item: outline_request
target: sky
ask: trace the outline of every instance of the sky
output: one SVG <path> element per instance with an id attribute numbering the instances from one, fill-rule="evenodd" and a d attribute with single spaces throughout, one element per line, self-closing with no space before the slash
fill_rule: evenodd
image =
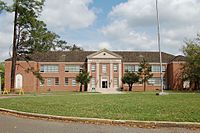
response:
<path id="1" fill-rule="evenodd" d="M 158 51 L 157 36 L 155 0 L 58 0 L 46 0 L 42 13 L 39 19 L 44 21 L 47 25 L 48 29 L 56 33 L 64 40 L 71 44 L 75 44 L 81 47 L 85 50 L 99 50 L 103 48 L 110 50 L 154 51 Z M 176 55 L 182 54 L 181 50 L 184 45 L 184 41 L 196 37 L 196 33 L 200 33 L 200 0 L 158 0 L 160 22 L 161 44 L 161 51 Z M 0 15 L 0 62 L 10 57 L 10 52 L 12 47 L 13 21 L 13 14 L 3 12 Z M 5 2 L 12 3 L 12 0 L 4 0 Z"/>

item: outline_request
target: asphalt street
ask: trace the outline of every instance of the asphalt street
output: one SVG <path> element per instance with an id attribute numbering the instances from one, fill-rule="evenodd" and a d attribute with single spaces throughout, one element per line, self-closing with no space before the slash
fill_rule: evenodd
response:
<path id="1" fill-rule="evenodd" d="M 192 130 L 177 128 L 169 128 L 149 129 L 137 128 L 118 126 L 104 125 L 86 124 L 70 122 L 58 122 L 42 120 L 38 120 L 25 118 L 20 118 L 13 116 L 8 115 L 0 114 L 0 133 L 200 133 L 200 130 Z"/>

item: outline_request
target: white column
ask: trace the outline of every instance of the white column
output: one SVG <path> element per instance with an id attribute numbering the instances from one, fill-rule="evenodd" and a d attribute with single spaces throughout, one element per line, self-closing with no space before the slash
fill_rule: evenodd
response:
<path id="1" fill-rule="evenodd" d="M 88 60 L 87 69 L 87 70 L 90 76 L 91 66 L 90 68 L 91 65 L 89 61 Z M 88 84 L 88 91 L 91 91 L 92 90 L 89 82 Z"/>
<path id="2" fill-rule="evenodd" d="M 113 63 L 111 61 L 110 66 L 110 83 L 111 83 L 109 87 L 109 88 L 113 88 Z"/>
<path id="3" fill-rule="evenodd" d="M 118 67 L 119 69 L 119 87 L 123 86 L 122 85 L 121 79 L 122 77 L 122 63 L 120 62 L 118 66 L 120 67 Z"/>
<path id="4" fill-rule="evenodd" d="M 97 89 L 101 88 L 99 86 L 100 81 L 99 76 L 99 63 L 96 63 L 96 89 Z"/>

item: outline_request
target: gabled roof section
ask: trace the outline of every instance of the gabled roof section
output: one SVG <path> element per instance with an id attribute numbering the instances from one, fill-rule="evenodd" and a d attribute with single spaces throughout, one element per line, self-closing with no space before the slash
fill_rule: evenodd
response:
<path id="1" fill-rule="evenodd" d="M 113 52 L 106 49 L 103 49 L 87 56 L 87 59 L 95 59 L 100 58 L 100 59 L 104 58 L 113 59 L 123 59 L 121 58 L 123 57 L 118 54 Z"/>
<path id="2" fill-rule="evenodd" d="M 179 56 L 175 56 L 171 61 L 171 62 L 182 61 L 186 61 L 186 57 L 182 55 L 177 55 Z"/>

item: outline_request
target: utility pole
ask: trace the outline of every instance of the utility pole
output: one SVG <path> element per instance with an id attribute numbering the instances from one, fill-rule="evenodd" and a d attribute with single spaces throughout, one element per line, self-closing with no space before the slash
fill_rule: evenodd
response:
<path id="1" fill-rule="evenodd" d="M 17 40 L 17 27 L 18 11 L 18 0 L 16 0 L 15 7 L 14 23 L 14 27 L 13 40 L 12 56 L 12 60 L 11 73 L 11 84 L 10 89 L 11 87 L 11 92 L 15 91 L 14 90 L 15 84 L 15 74 L 16 68 L 17 52 L 17 46 L 16 42 L 17 44 L 16 38 Z"/>
<path id="2" fill-rule="evenodd" d="M 160 91 L 159 95 L 163 95 L 164 94 L 163 87 L 163 80 L 162 65 L 162 57 L 161 48 L 160 41 L 161 43 L 160 38 L 160 28 L 159 15 L 158 4 L 158 0 L 156 0 L 156 9 L 157 23 L 157 34 L 158 46 L 159 50 L 160 64 L 160 79 L 161 83 L 160 81 L 161 85 L 161 89 L 160 87 L 161 93 Z"/>

